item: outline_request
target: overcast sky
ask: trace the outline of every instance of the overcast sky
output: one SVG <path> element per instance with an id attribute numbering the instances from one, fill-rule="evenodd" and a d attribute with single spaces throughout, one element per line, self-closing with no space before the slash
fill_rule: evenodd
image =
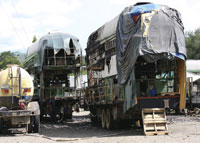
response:
<path id="1" fill-rule="evenodd" d="M 75 36 L 80 39 L 81 44 L 83 51 L 86 47 L 87 39 L 90 34 L 105 23 L 110 20 L 116 16 L 127 6 L 135 4 L 136 2 L 145 1 L 143 0 L 0 0 L 0 52 L 5 51 L 20 51 L 25 53 L 28 46 L 30 46 L 34 35 L 36 35 L 37 39 L 46 34 L 50 31 L 57 30 L 69 33 Z M 178 10 L 181 13 L 183 22 L 185 27 L 185 31 L 194 30 L 200 27 L 200 20 L 199 16 L 200 12 L 200 0 L 146 0 L 154 3 L 167 5 Z"/>

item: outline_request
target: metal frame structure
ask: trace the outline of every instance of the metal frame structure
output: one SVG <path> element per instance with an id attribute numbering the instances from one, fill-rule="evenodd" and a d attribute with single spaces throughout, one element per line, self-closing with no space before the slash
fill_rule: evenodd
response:
<path id="1" fill-rule="evenodd" d="M 37 52 L 33 57 L 31 53 L 28 57 L 27 55 L 26 65 L 28 72 L 34 75 L 34 82 L 36 86 L 35 91 L 35 100 L 39 100 L 41 111 L 42 116 L 47 114 L 51 116 L 55 121 L 56 115 L 60 115 L 60 119 L 67 118 L 72 118 L 72 106 L 78 102 L 79 98 L 76 94 L 75 89 L 76 91 L 76 79 L 80 72 L 81 62 L 81 53 L 77 55 L 77 50 L 81 50 L 80 47 L 76 47 L 72 40 L 78 42 L 80 41 L 73 36 L 62 33 L 56 33 L 58 36 L 61 35 L 61 37 L 67 36 L 67 39 L 63 39 L 59 40 L 56 36 L 52 36 L 51 38 L 53 42 L 57 40 L 59 42 L 53 45 L 56 46 L 62 43 L 66 44 L 63 40 L 69 41 L 68 45 L 63 45 L 67 47 L 67 48 L 60 46 L 58 50 L 56 47 L 49 47 L 48 45 L 43 49 L 43 53 L 42 60 L 40 58 L 39 60 L 40 52 Z M 39 51 L 43 48 L 38 45 L 45 42 L 45 36 L 40 39 L 38 44 L 36 44 L 36 50 L 38 47 Z M 70 75 L 74 77 L 74 85 L 70 85 Z M 38 60 L 44 61 L 38 64 Z M 43 68 L 39 69 L 39 64 Z M 51 37 L 51 33 L 47 35 Z"/>
<path id="2" fill-rule="evenodd" d="M 180 57 L 168 52 L 163 52 L 151 54 L 141 55 L 137 58 L 133 68 L 126 83 L 121 84 L 119 80 L 119 74 L 117 70 L 117 52 L 120 54 L 117 50 L 117 38 L 116 27 L 125 22 L 117 23 L 120 19 L 118 16 L 98 29 L 89 36 L 86 51 L 86 59 L 88 74 L 88 87 L 86 91 L 86 98 L 91 114 L 91 119 L 93 123 L 101 122 L 101 127 L 109 129 L 121 125 L 119 124 L 126 125 L 133 124 L 136 120 L 141 120 L 141 112 L 143 108 L 168 108 L 176 110 L 185 109 L 185 97 L 186 75 L 185 56 L 183 53 Z M 136 40 L 139 36 L 145 40 L 149 38 L 136 35 Z M 153 58 L 158 60 L 147 60 L 153 57 Z M 129 61 L 130 65 L 133 61 Z M 124 15 L 127 15 L 126 11 Z M 128 47 L 133 49 L 134 47 Z"/>

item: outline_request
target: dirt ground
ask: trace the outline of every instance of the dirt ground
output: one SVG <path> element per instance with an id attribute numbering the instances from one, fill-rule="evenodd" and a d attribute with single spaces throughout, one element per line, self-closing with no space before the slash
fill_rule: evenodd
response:
<path id="1" fill-rule="evenodd" d="M 77 143 L 134 143 L 132 142 L 142 143 L 146 142 L 147 143 L 178 143 L 200 143 L 200 117 L 180 116 L 167 116 L 168 121 L 169 135 L 149 136 L 144 136 L 142 129 L 136 129 L 132 128 L 128 129 L 114 130 L 111 131 L 102 129 L 99 127 L 93 127 L 90 122 L 89 116 L 89 112 L 74 113 L 72 121 L 67 121 L 63 123 L 59 123 L 53 124 L 47 121 L 41 123 L 41 130 L 40 134 L 26 134 L 22 132 L 25 130 L 15 130 L 6 132 L 0 135 L 0 143 L 47 143 L 45 142 L 52 143 L 58 142 Z"/>

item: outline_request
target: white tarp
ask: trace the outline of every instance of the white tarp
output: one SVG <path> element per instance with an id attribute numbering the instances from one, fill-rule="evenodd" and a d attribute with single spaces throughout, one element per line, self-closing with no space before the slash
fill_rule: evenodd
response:
<path id="1" fill-rule="evenodd" d="M 188 72 L 200 72 L 200 60 L 187 60 L 186 63 L 186 68 Z"/>
<path id="2" fill-rule="evenodd" d="M 187 72 L 186 75 L 187 79 L 188 77 L 192 77 L 193 78 L 193 82 L 195 82 L 195 81 L 200 79 L 200 75 L 192 73 L 193 72 Z"/>

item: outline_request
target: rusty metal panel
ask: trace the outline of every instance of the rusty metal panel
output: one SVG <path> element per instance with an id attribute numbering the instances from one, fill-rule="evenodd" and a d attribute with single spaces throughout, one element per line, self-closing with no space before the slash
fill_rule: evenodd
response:
<path id="1" fill-rule="evenodd" d="M 26 124 L 30 124 L 30 117 L 23 116 L 25 117 L 21 116 L 23 117 L 12 117 L 11 120 L 11 124 L 13 125 Z"/>

